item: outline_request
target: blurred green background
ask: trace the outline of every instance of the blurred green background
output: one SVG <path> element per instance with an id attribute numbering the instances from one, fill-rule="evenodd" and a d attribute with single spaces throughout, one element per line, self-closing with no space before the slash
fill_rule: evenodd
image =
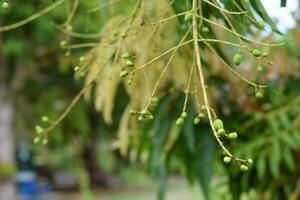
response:
<path id="1" fill-rule="evenodd" d="M 275 66 L 268 73 L 267 88 L 264 98 L 260 101 L 237 99 L 241 94 L 252 93 L 246 88 L 239 89 L 239 84 L 232 88 L 236 92 L 230 93 L 226 79 L 215 74 L 210 76 L 208 83 L 219 89 L 214 93 L 216 110 L 228 129 L 235 129 L 239 134 L 239 139 L 231 144 L 230 149 L 239 156 L 254 159 L 254 165 L 247 174 L 240 172 L 237 167 L 225 165 L 222 161 L 222 154 L 210 132 L 207 120 L 194 127 L 192 118 L 188 117 L 187 122 L 180 131 L 173 126 L 185 96 L 181 91 L 170 92 L 162 98 L 155 112 L 157 116 L 153 123 L 144 123 L 140 127 L 138 148 L 134 148 L 134 141 L 130 141 L 128 156 L 122 156 L 117 147 L 119 125 L 121 117 L 129 102 L 129 98 L 124 87 L 120 86 L 117 91 L 112 124 L 105 123 L 101 112 L 97 112 L 92 101 L 79 101 L 63 121 L 50 133 L 48 146 L 32 144 L 35 134 L 34 128 L 37 124 L 45 127 L 60 115 L 84 85 L 84 77 L 78 76 L 74 79 L 74 70 L 79 58 L 89 52 L 90 48 L 80 48 L 69 51 L 61 47 L 61 41 L 66 40 L 72 44 L 99 42 L 99 32 L 111 17 L 117 15 L 129 15 L 134 7 L 134 1 L 110 1 L 82 0 L 72 24 L 72 33 L 81 33 L 84 37 L 65 34 L 61 25 L 68 17 L 72 9 L 73 1 L 68 1 L 42 17 L 19 28 L 0 33 L 0 192 L 0 196 L 9 195 L 3 199 L 12 200 L 20 193 L 20 182 L 24 177 L 24 172 L 32 172 L 39 191 L 35 197 L 19 197 L 25 199 L 81 199 L 134 200 L 163 198 L 175 200 L 196 199 L 283 199 L 300 200 L 300 63 L 299 57 L 300 39 L 300 9 L 294 13 L 296 26 L 290 29 L 283 35 L 253 33 L 253 37 L 268 41 L 270 37 L 277 42 L 286 42 L 286 46 L 276 49 L 271 54 Z M 9 1 L 10 9 L 0 9 L 0 26 L 7 25 L 23 19 L 44 8 L 54 1 L 48 0 L 43 1 L 29 0 L 27 1 Z M 105 7 L 97 12 L 87 13 L 89 9 L 105 5 L 110 2 L 110 6 Z M 192 104 L 188 104 L 189 113 L 196 113 Z M 44 116 L 48 116 L 51 122 L 44 122 L 40 119 Z M 232 40 L 226 33 L 223 37 Z M 173 146 L 168 150 L 167 144 Z"/>

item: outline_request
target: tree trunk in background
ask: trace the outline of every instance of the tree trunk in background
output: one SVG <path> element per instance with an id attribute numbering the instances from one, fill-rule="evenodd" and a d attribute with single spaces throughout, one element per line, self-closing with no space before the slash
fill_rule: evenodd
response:
<path id="1" fill-rule="evenodd" d="M 0 165 L 7 166 L 13 166 L 14 164 L 15 157 L 14 150 L 14 136 L 12 128 L 13 120 L 12 114 L 13 112 L 13 107 L 6 94 L 7 93 L 2 85 L 1 87 L 0 85 Z M 0 181 L 0 200 L 15 200 L 16 198 L 15 186 L 14 184 L 13 177 L 10 178 L 1 180 Z"/>

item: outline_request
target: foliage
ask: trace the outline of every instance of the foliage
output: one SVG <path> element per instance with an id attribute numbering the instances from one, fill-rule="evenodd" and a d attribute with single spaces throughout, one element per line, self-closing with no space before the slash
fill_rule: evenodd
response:
<path id="1" fill-rule="evenodd" d="M 65 34 L 60 39 L 60 46 L 71 58 L 78 49 L 78 60 L 74 66 L 75 78 L 80 80 L 85 79 L 81 90 L 61 115 L 48 116 L 51 120 L 46 128 L 39 127 L 35 142 L 46 141 L 65 118 L 68 125 L 67 116 L 71 110 L 78 112 L 67 127 L 68 132 L 90 132 L 85 107 L 74 107 L 81 97 L 93 101 L 97 110 L 102 112 L 104 121 L 108 124 L 119 121 L 119 127 L 116 145 L 123 156 L 129 156 L 132 162 L 138 161 L 146 165 L 150 173 L 159 177 L 160 184 L 158 198 L 163 199 L 168 175 L 171 171 L 178 171 L 184 174 L 190 182 L 199 181 L 208 198 L 209 184 L 213 171 L 212 161 L 216 154 L 216 146 L 220 147 L 227 161 L 236 164 L 228 170 L 233 197 L 238 199 L 242 191 L 257 186 L 256 179 L 261 181 L 258 189 L 262 193 L 268 190 L 271 198 L 284 198 L 290 195 L 296 179 L 287 186 L 283 184 L 273 186 L 273 181 L 281 180 L 281 174 L 288 169 L 292 172 L 297 169 L 294 160 L 300 134 L 297 130 L 299 109 L 293 109 L 299 105 L 298 91 L 291 86 L 298 83 L 298 79 L 283 82 L 279 80 L 268 83 L 268 87 L 260 82 L 268 82 L 277 69 L 271 59 L 270 50 L 282 44 L 269 42 L 273 39 L 272 35 L 263 40 L 257 40 L 267 25 L 276 33 L 281 34 L 269 16 L 259 0 L 207 1 L 208 0 L 178 1 L 157 0 L 153 1 L 100 1 L 100 8 L 95 1 L 59 0 L 28 18 L 12 25 L 0 27 L 0 31 L 7 31 L 28 23 L 52 10 L 60 24 L 53 26 Z M 24 47 L 21 43 L 8 40 L 5 52 L 9 55 L 23 56 Z M 40 36 L 45 32 L 50 33 L 54 30 L 44 25 L 37 28 L 39 32 L 35 38 L 41 43 L 51 40 Z M 50 140 L 58 146 L 65 142 L 65 134 L 55 134 Z M 40 104 L 36 110 L 43 109 L 49 100 L 47 94 Z M 231 141 L 238 135 L 231 130 L 238 131 L 239 142 Z M 72 121 L 84 122 L 73 127 Z M 285 193 L 273 192 L 284 187 Z M 242 107 L 242 113 L 235 111 L 236 107 Z M 246 174 L 239 172 L 250 168 L 250 172 Z M 243 108 L 242 103 L 249 103 L 249 107 Z M 81 48 L 89 48 L 88 52 L 80 51 Z M 33 23 L 46 23 L 42 19 Z M 92 18 L 92 24 L 85 22 Z M 272 177 L 271 181 L 267 182 L 267 177 Z M 232 151 L 227 147 L 232 144 Z M 124 112 L 118 110 L 126 107 Z M 250 138 L 246 133 L 252 133 Z M 280 2 L 285 6 L 285 1 Z M 100 33 L 94 33 L 100 29 Z M 68 11 L 66 16 L 64 10 Z"/>

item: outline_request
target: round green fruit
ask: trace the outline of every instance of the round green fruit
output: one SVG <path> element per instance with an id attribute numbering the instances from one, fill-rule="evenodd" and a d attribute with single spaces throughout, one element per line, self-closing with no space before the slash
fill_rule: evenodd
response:
<path id="1" fill-rule="evenodd" d="M 257 99 L 259 99 L 263 98 L 263 94 L 260 92 L 256 92 L 256 94 L 255 95 Z"/>
<path id="2" fill-rule="evenodd" d="M 235 139 L 239 136 L 238 135 L 236 132 L 232 132 L 228 134 L 228 138 L 231 139 Z"/>
<path id="3" fill-rule="evenodd" d="M 208 33 L 209 32 L 209 28 L 205 26 L 202 28 L 202 32 L 204 33 Z"/>
<path id="4" fill-rule="evenodd" d="M 182 112 L 181 115 L 182 118 L 186 118 L 187 116 L 187 112 Z"/>
<path id="5" fill-rule="evenodd" d="M 9 4 L 9 3 L 5 1 L 5 3 L 4 1 L 2 5 L 3 9 L 8 9 L 10 5 Z"/>
<path id="6" fill-rule="evenodd" d="M 121 57 L 124 59 L 129 59 L 130 58 L 130 54 L 126 53 L 123 53 Z"/>
<path id="7" fill-rule="evenodd" d="M 120 73 L 120 77 L 123 78 L 124 78 L 128 75 L 128 71 L 124 70 L 123 69 Z"/>
<path id="8" fill-rule="evenodd" d="M 247 161 L 249 164 L 253 164 L 253 160 L 252 159 L 248 159 Z"/>
<path id="9" fill-rule="evenodd" d="M 128 60 L 127 59 L 126 64 L 127 66 L 132 67 L 134 65 L 132 61 Z"/>
<path id="10" fill-rule="evenodd" d="M 216 132 L 220 135 L 225 134 L 225 130 L 222 128 L 220 129 Z"/>
<path id="11" fill-rule="evenodd" d="M 239 53 L 236 53 L 233 58 L 233 60 L 234 64 L 239 65 L 240 65 L 242 57 L 243 56 Z"/>
<path id="12" fill-rule="evenodd" d="M 213 124 L 214 122 L 214 127 L 218 130 L 223 128 L 223 121 L 219 119 L 218 119 L 214 120 Z"/>
<path id="13" fill-rule="evenodd" d="M 50 119 L 46 116 L 43 116 L 42 119 L 43 122 L 48 122 L 49 120 Z"/>
<path id="14" fill-rule="evenodd" d="M 146 109 L 144 109 L 141 111 L 141 115 L 145 115 L 144 116 L 148 114 L 150 112 Z"/>
<path id="15" fill-rule="evenodd" d="M 264 70 L 263 66 L 259 65 L 258 64 L 257 68 L 256 68 L 258 72 L 263 72 L 263 68 Z"/>
<path id="16" fill-rule="evenodd" d="M 187 13 L 186 14 L 184 18 L 184 21 L 187 21 L 185 22 L 190 21 L 193 19 L 193 13 L 191 11 Z"/>
<path id="17" fill-rule="evenodd" d="M 259 21 L 261 22 L 257 22 L 259 23 L 257 24 L 259 28 L 260 29 L 264 29 L 265 25 L 264 21 Z"/>
<path id="18" fill-rule="evenodd" d="M 33 141 L 34 144 L 36 144 L 40 143 L 40 138 L 39 137 L 35 137 Z"/>
<path id="19" fill-rule="evenodd" d="M 223 159 L 224 163 L 225 163 L 227 164 L 231 162 L 231 158 L 227 156 L 226 155 Z"/>
<path id="20" fill-rule="evenodd" d="M 181 126 L 184 122 L 184 118 L 180 117 L 176 120 L 176 125 Z"/>
<path id="21" fill-rule="evenodd" d="M 252 51 L 252 55 L 256 57 L 260 57 L 262 54 L 262 52 L 260 50 L 256 49 Z"/>
<path id="22" fill-rule="evenodd" d="M 195 117 L 194 119 L 194 123 L 195 125 L 199 124 L 201 120 L 200 119 L 199 117 Z"/>
<path id="23" fill-rule="evenodd" d="M 267 51 L 266 51 L 262 53 L 262 57 L 266 57 L 269 56 L 269 52 Z"/>
<path id="24" fill-rule="evenodd" d="M 248 171 L 249 167 L 248 169 L 248 166 L 244 165 L 241 165 L 240 168 L 241 171 Z"/>

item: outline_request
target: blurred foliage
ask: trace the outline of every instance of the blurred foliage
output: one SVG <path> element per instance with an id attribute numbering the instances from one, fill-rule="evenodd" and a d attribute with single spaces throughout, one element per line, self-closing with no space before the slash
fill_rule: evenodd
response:
<path id="1" fill-rule="evenodd" d="M 94 97 L 96 109 L 103 112 L 103 117 L 94 112 L 91 103 L 78 102 L 63 122 L 50 133 L 48 147 L 35 147 L 39 155 L 35 158 L 38 163 L 47 163 L 56 168 L 63 168 L 79 172 L 84 198 L 91 199 L 93 195 L 88 191 L 87 173 L 76 168 L 83 168 L 82 153 L 84 146 L 91 144 L 96 146 L 98 154 L 98 164 L 108 173 L 113 173 L 129 163 L 141 165 L 158 180 L 158 198 L 163 199 L 167 186 L 167 177 L 172 173 L 179 173 L 185 175 L 190 183 L 199 182 L 203 191 L 208 198 L 240 199 L 245 193 L 255 193 L 254 199 L 288 199 L 296 190 L 300 169 L 298 165 L 300 143 L 299 118 L 300 114 L 299 85 L 299 65 L 297 45 L 290 34 L 286 37 L 275 35 L 263 37 L 261 32 L 252 27 L 260 28 L 259 23 L 262 19 L 275 33 L 279 31 L 266 12 L 259 0 L 242 1 L 221 1 L 227 10 L 236 11 L 235 2 L 245 10 L 256 20 L 252 20 L 242 15 L 229 17 L 231 23 L 243 35 L 251 34 L 256 38 L 262 38 L 267 41 L 279 38 L 288 44 L 286 48 L 276 49 L 269 56 L 276 61 L 273 67 L 269 65 L 263 77 L 257 76 L 255 64 L 248 55 L 244 57 L 247 63 L 238 70 L 252 79 L 266 80 L 269 84 L 262 101 L 251 100 L 252 91 L 223 69 L 223 63 L 215 58 L 219 56 L 230 64 L 230 58 L 237 49 L 216 44 L 212 45 L 218 55 L 213 54 L 201 43 L 205 57 L 202 61 L 206 67 L 210 98 L 220 118 L 224 119 L 226 130 L 236 130 L 239 134 L 239 140 L 231 143 L 231 148 L 239 157 L 254 158 L 254 165 L 248 173 L 243 173 L 235 166 L 227 167 L 214 159 L 223 156 L 217 150 L 217 146 L 206 118 L 198 125 L 193 124 L 194 117 L 200 110 L 193 97 L 187 103 L 188 116 L 182 129 L 173 123 L 181 113 L 185 95 L 184 86 L 188 79 L 189 70 L 179 66 L 191 65 L 192 53 L 190 47 L 183 48 L 176 54 L 172 63 L 173 67 L 164 78 L 159 94 L 160 100 L 159 105 L 152 110 L 155 117 L 153 121 L 139 123 L 128 114 L 129 108 L 143 108 L 149 97 L 149 88 L 153 88 L 156 80 L 168 59 L 164 58 L 136 76 L 133 85 L 129 87 L 119 80 L 119 73 L 124 64 L 122 60 L 115 63 L 114 58 L 117 53 L 119 35 L 126 26 L 126 22 L 132 11 L 135 1 L 121 1 L 97 12 L 87 14 L 86 10 L 93 8 L 108 2 L 104 1 L 89 0 L 80 2 L 80 6 L 72 23 L 73 31 L 85 34 L 98 34 L 99 38 L 79 38 L 60 32 L 59 24 L 63 24 L 73 5 L 70 1 L 54 11 L 19 29 L 2 33 L 2 52 L 6 60 L 0 72 L 1 78 L 4 77 L 12 92 L 15 103 L 17 131 L 19 137 L 24 138 L 23 132 L 32 137 L 34 124 L 40 123 L 41 116 L 46 115 L 52 120 L 57 119 L 67 105 L 77 93 L 79 89 L 95 81 L 97 85 L 86 91 L 85 98 L 89 100 Z M 178 17 L 178 22 L 167 23 L 159 29 L 150 45 L 143 49 L 145 40 L 153 28 L 140 25 L 140 19 L 149 20 L 158 20 L 169 1 L 147 1 L 148 9 L 144 17 L 139 13 L 133 29 L 128 31 L 126 41 L 129 45 L 120 50 L 136 53 L 142 48 L 144 57 L 136 59 L 134 64 L 142 64 L 178 43 L 182 35 L 188 28 L 183 16 Z M 1 11 L 1 21 L 9 24 L 24 18 L 51 3 L 50 0 L 41 2 L 32 0 L 28 2 L 14 1 L 8 11 Z M 225 183 L 229 188 L 233 198 L 211 191 L 211 179 L 215 175 L 224 177 L 225 172 L 228 179 Z M 100 43 L 97 47 L 85 50 L 79 49 L 71 50 L 71 56 L 65 56 L 65 49 L 58 50 L 60 40 L 67 40 L 70 44 L 91 43 Z M 205 34 L 205 38 L 222 38 L 227 41 L 236 42 L 236 38 L 226 32 L 205 24 L 211 31 Z M 191 9 L 191 1 L 175 1 L 167 16 Z M 203 14 L 206 18 L 224 20 L 223 14 L 205 3 Z M 78 64 L 78 57 L 85 54 L 87 62 L 75 76 L 77 81 L 73 80 L 73 67 Z M 110 153 L 113 145 L 120 149 L 120 154 L 128 157 L 120 159 L 119 154 Z M 87 73 L 85 79 L 80 76 L 81 71 Z M 143 73 L 149 75 L 146 82 Z M 50 124 L 41 124 L 46 127 Z"/>

